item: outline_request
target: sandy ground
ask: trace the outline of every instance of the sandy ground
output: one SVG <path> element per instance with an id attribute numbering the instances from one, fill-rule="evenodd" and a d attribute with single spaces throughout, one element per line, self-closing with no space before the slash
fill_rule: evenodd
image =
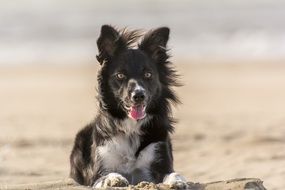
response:
<path id="1" fill-rule="evenodd" d="M 176 132 L 173 136 L 175 164 L 176 170 L 187 177 L 190 181 L 199 182 L 205 182 L 244 177 L 254 177 L 263 179 L 265 187 L 272 190 L 285 188 L 285 95 L 285 65 L 269 62 L 260 62 L 239 64 L 223 62 L 209 63 L 205 61 L 184 61 L 177 64 L 177 68 L 182 75 L 183 87 L 177 89 L 183 103 L 175 109 L 174 114 L 179 121 L 176 127 Z M 38 182 L 62 179 L 68 176 L 69 168 L 69 155 L 76 132 L 87 123 L 93 119 L 96 112 L 95 86 L 97 66 L 80 67 L 76 66 L 36 66 L 18 67 L 1 67 L 0 72 L 0 184 L 12 184 Z"/>

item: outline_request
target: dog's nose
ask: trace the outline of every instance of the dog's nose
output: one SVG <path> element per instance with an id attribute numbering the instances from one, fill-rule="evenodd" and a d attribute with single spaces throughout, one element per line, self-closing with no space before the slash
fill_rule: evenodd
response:
<path id="1" fill-rule="evenodd" d="M 144 90 L 136 90 L 132 95 L 132 101 L 136 103 L 142 103 L 140 102 L 144 101 L 145 97 L 145 93 Z"/>

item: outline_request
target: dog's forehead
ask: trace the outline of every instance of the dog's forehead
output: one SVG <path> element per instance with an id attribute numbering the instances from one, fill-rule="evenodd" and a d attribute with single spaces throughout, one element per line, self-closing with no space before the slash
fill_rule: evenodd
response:
<path id="1" fill-rule="evenodd" d="M 126 51 L 119 56 L 119 61 L 120 66 L 127 70 L 135 70 L 144 68 L 149 67 L 151 67 L 151 63 L 149 58 L 148 57 L 145 53 L 138 49 L 130 49 Z"/>

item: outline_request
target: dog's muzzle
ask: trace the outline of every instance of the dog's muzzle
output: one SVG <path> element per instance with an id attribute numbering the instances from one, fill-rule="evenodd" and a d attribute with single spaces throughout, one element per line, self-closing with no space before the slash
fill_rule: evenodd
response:
<path id="1" fill-rule="evenodd" d="M 141 89 L 137 90 L 135 90 L 135 91 L 131 93 L 131 97 L 130 97 L 132 104 L 129 109 L 128 112 L 128 116 L 133 119 L 135 120 L 139 120 L 144 118 L 146 115 L 146 107 L 145 103 L 146 101 L 146 97 L 145 90 Z"/>

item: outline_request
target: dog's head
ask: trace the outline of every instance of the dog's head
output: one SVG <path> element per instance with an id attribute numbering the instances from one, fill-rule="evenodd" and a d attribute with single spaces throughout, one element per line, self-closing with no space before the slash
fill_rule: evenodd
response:
<path id="1" fill-rule="evenodd" d="M 121 118 L 129 117 L 135 120 L 140 120 L 146 117 L 147 114 L 153 114 L 163 107 L 168 110 L 168 100 L 178 101 L 169 87 L 176 84 L 175 79 L 175 71 L 169 67 L 169 65 L 166 45 L 169 37 L 169 30 L 166 26 L 151 31 L 145 34 L 137 48 L 132 48 L 134 43 L 141 37 L 139 31 L 126 31 L 128 30 L 119 31 L 108 25 L 104 25 L 101 29 L 101 33 L 97 43 L 99 53 L 97 59 L 100 63 L 102 67 L 98 76 L 99 88 L 99 92 L 101 103 L 101 107 L 108 110 L 113 116 Z M 167 105 L 159 105 L 161 103 Z"/>

